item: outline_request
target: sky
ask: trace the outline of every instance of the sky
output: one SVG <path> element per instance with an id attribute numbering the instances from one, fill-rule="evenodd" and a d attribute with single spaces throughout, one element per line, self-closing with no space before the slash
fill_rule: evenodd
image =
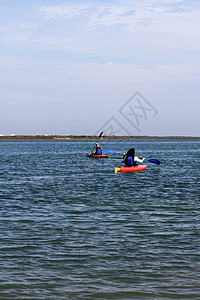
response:
<path id="1" fill-rule="evenodd" d="M 0 134 L 61 135 L 93 135 L 102 131 L 106 134 L 164 136 L 200 136 L 200 1 L 192 0 L 143 0 L 88 1 L 48 0 L 0 0 L 0 106 Z"/>

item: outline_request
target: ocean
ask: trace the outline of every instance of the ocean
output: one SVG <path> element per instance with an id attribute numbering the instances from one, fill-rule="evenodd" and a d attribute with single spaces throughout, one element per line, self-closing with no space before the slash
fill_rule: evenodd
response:
<path id="1" fill-rule="evenodd" d="M 68 299 L 200 299 L 200 186 L 199 182 L 200 140 L 196 139 L 139 139 L 99 140 L 102 148 L 125 152 L 133 146 L 138 157 L 159 159 L 162 164 L 156 165 L 146 161 L 147 169 L 141 172 L 115 174 L 114 169 L 121 166 L 122 155 L 112 153 L 108 159 L 96 159 L 86 157 L 95 144 L 95 140 L 0 140 L 0 299 L 39 299 L 43 300 Z"/>

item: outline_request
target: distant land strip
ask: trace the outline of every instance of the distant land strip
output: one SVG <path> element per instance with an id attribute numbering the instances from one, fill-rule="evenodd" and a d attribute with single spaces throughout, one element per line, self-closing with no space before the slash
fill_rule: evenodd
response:
<path id="1" fill-rule="evenodd" d="M 93 139 L 98 140 L 98 136 L 90 135 L 0 135 L 0 139 L 33 139 L 45 140 L 49 139 L 60 140 L 79 139 Z M 108 135 L 104 135 L 106 136 L 102 136 L 101 139 L 146 139 L 144 138 L 153 139 L 200 139 L 200 137 L 194 136 L 196 137 L 190 136 L 122 136 Z"/>

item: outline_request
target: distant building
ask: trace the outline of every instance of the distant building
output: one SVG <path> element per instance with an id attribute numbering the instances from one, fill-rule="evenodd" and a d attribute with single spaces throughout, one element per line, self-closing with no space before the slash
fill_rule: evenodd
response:
<path id="1" fill-rule="evenodd" d="M 10 136 L 18 136 L 15 134 L 10 134 Z"/>
<path id="2" fill-rule="evenodd" d="M 4 136 L 4 134 L 0 134 L 0 136 Z"/>

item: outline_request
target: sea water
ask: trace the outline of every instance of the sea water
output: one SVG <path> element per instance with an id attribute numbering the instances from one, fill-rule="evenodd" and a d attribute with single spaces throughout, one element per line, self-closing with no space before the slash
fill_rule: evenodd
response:
<path id="1" fill-rule="evenodd" d="M 100 140 L 102 148 L 125 152 L 133 146 L 137 156 L 160 159 L 161 165 L 156 165 L 146 161 L 147 169 L 141 172 L 115 174 L 114 169 L 121 166 L 122 154 L 111 154 L 109 159 L 97 159 L 85 157 L 95 144 L 95 140 L 0 140 L 0 299 L 163 299 L 200 299 L 200 210 L 199 177 L 200 141 L 195 139 L 128 139 L 126 140 Z"/>

